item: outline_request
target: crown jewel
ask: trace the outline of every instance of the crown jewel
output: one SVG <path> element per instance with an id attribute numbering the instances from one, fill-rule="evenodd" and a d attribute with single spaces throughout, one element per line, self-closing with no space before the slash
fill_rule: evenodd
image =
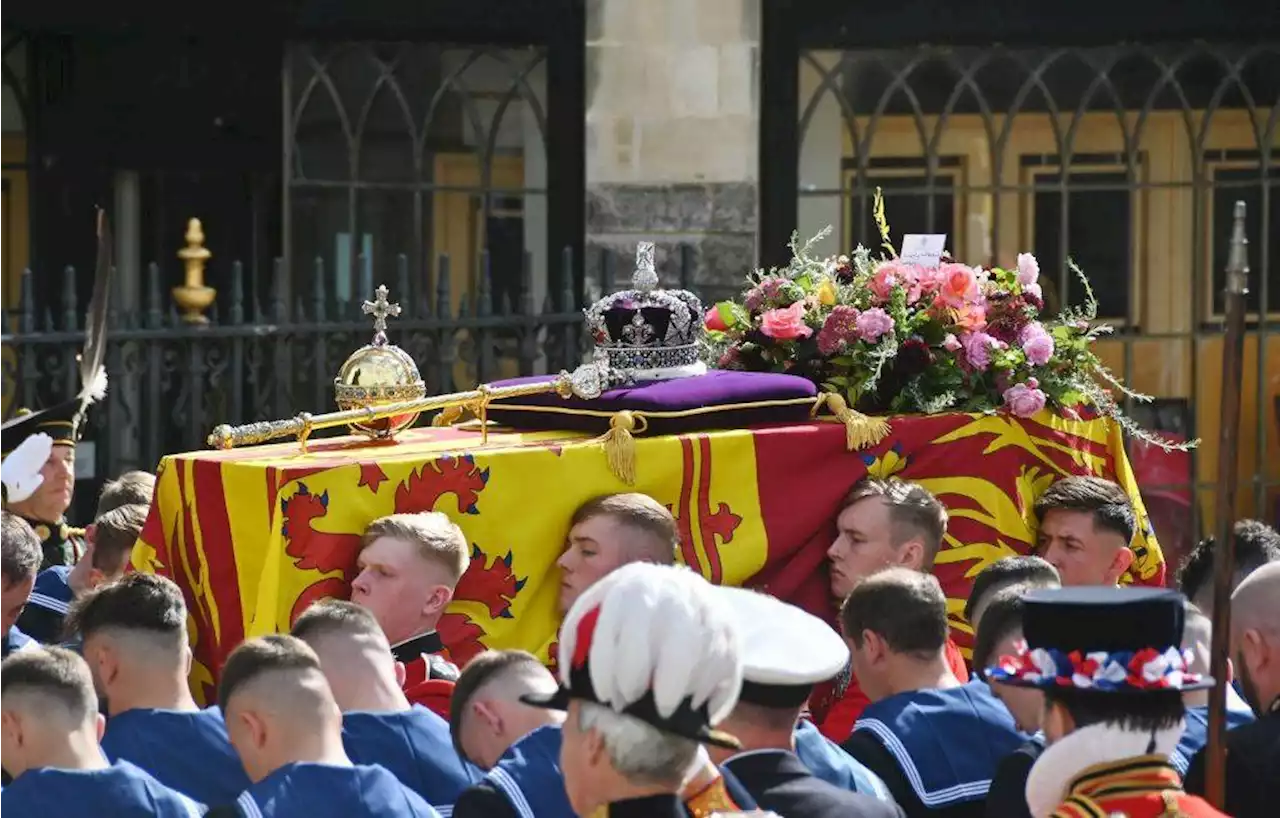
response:
<path id="1" fill-rule="evenodd" d="M 652 381 L 705 374 L 706 367 L 700 360 L 699 345 L 704 333 L 702 305 L 697 296 L 686 290 L 661 290 L 654 262 L 655 245 L 651 242 L 639 242 L 636 254 L 636 265 L 631 288 L 605 296 L 586 310 L 587 322 L 595 344 L 598 358 L 607 358 L 609 369 L 616 370 L 624 381 Z"/>

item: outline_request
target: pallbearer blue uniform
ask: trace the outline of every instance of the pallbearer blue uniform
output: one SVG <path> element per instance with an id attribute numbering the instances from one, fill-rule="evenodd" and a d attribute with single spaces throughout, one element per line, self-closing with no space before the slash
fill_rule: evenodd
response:
<path id="1" fill-rule="evenodd" d="M 1170 756 L 1170 762 L 1180 775 L 1186 776 L 1192 758 L 1208 743 L 1208 704 L 1187 708 L 1185 716 L 1185 729 L 1176 749 Z M 1231 685 L 1226 687 L 1227 696 L 1226 717 L 1228 730 L 1253 722 L 1255 718 L 1253 712 Z"/>
<path id="2" fill-rule="evenodd" d="M 63 640 L 63 623 L 75 596 L 70 587 L 68 578 L 73 566 L 57 565 L 39 571 L 26 607 L 17 622 L 27 634 L 41 643 L 56 644 Z"/>
<path id="3" fill-rule="evenodd" d="M 11 654 L 37 645 L 34 639 L 22 631 L 17 626 L 13 626 L 4 634 L 3 641 L 2 658 L 6 658 Z"/>
<path id="4" fill-rule="evenodd" d="M 522 818 L 575 818 L 565 788 L 560 766 L 561 727 L 552 725 L 538 728 L 515 742 L 483 780 L 463 793 L 455 805 L 452 818 L 502 818 L 507 815 Z"/>
<path id="5" fill-rule="evenodd" d="M 1011 715 L 986 684 L 976 680 L 954 688 L 918 690 L 896 694 L 867 706 L 843 748 L 879 775 L 908 816 L 983 816 L 984 804 L 992 779 L 1001 760 L 1020 746 L 1028 737 L 1018 731 Z"/>
<path id="6" fill-rule="evenodd" d="M 126 760 L 146 770 L 163 784 L 207 804 L 229 804 L 251 784 L 229 740 L 220 708 L 212 707 L 201 711 L 185 711 L 143 708 L 128 710 L 109 718 L 101 743 L 104 753 L 112 760 Z"/>
<path id="7" fill-rule="evenodd" d="M 480 779 L 479 771 L 462 761 L 453 749 L 448 723 L 435 713 L 418 704 L 404 712 L 346 712 L 343 717 L 343 743 L 350 759 L 357 764 L 377 764 L 387 769 L 403 784 L 416 792 L 447 818 L 459 796 L 466 788 Z"/>
<path id="8" fill-rule="evenodd" d="M 234 812 L 220 810 L 217 814 L 235 814 L 248 818 L 439 818 L 439 813 L 418 795 L 403 785 L 388 771 L 378 766 L 356 765 L 351 767 L 314 763 L 291 763 L 279 768 L 241 794 L 235 803 Z"/>
<path id="9" fill-rule="evenodd" d="M 205 807 L 188 797 L 164 786 L 149 774 L 128 762 L 117 762 L 109 767 L 97 770 L 78 770 L 47 768 L 26 771 L 0 792 L 0 811 L 8 818 L 137 818 L 197 818 L 205 813 Z"/>
<path id="10" fill-rule="evenodd" d="M 719 587 L 715 591 L 724 597 L 739 624 L 743 639 L 743 684 L 734 718 L 748 718 L 751 712 L 741 710 L 742 705 L 798 715 L 816 685 L 834 678 L 847 664 L 850 654 L 842 638 L 826 623 L 799 608 L 762 593 L 737 588 Z M 858 793 L 819 778 L 800 756 L 801 746 L 813 762 L 828 774 L 861 772 L 861 766 L 836 746 L 829 747 L 815 727 L 798 723 L 793 733 L 794 750 L 748 747 L 724 761 L 724 767 L 746 788 L 759 807 L 792 818 L 858 818 L 865 816 L 892 818 L 902 814 L 893 803 L 875 795 Z"/>

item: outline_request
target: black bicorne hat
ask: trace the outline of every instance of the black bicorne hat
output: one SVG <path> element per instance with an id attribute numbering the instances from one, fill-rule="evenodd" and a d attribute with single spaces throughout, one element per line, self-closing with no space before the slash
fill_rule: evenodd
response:
<path id="1" fill-rule="evenodd" d="M 1175 591 L 1151 588 L 1111 587 L 1075 587 L 1031 591 L 1024 597 L 1023 634 L 1025 642 L 1015 655 L 1001 657 L 998 665 L 988 670 L 990 680 L 1012 685 L 1045 688 L 1071 688 L 1101 692 L 1148 693 L 1162 691 L 1190 691 L 1212 687 L 1212 678 L 1188 672 L 1188 654 L 1181 649 L 1185 613 L 1183 596 Z"/>

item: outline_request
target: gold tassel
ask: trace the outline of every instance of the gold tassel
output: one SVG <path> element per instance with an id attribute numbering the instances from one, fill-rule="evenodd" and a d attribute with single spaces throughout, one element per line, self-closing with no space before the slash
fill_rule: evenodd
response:
<path id="1" fill-rule="evenodd" d="M 821 392 L 811 414 L 816 415 L 817 411 L 825 405 L 831 412 L 834 418 L 823 418 L 823 420 L 834 420 L 844 424 L 846 432 L 846 447 L 848 451 L 854 451 L 876 445 L 885 439 L 891 431 L 890 424 L 886 419 L 863 414 L 849 407 L 843 396 L 835 393 Z"/>
<path id="2" fill-rule="evenodd" d="M 636 472 L 634 432 L 643 432 L 647 425 L 645 418 L 630 411 L 624 410 L 611 415 L 609 431 L 592 441 L 602 443 L 604 448 L 610 470 L 617 478 L 629 486 L 634 485 Z"/>
<path id="3" fill-rule="evenodd" d="M 452 425 L 463 416 L 464 408 L 462 405 L 450 405 L 443 408 L 432 420 L 432 427 L 444 427 Z"/>

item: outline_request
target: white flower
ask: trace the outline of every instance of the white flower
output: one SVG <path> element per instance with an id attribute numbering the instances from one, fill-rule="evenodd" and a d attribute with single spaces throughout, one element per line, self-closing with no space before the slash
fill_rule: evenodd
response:
<path id="1" fill-rule="evenodd" d="M 1040 270 L 1037 259 L 1031 253 L 1022 253 L 1017 256 L 1018 282 L 1025 288 L 1038 282 Z"/>

